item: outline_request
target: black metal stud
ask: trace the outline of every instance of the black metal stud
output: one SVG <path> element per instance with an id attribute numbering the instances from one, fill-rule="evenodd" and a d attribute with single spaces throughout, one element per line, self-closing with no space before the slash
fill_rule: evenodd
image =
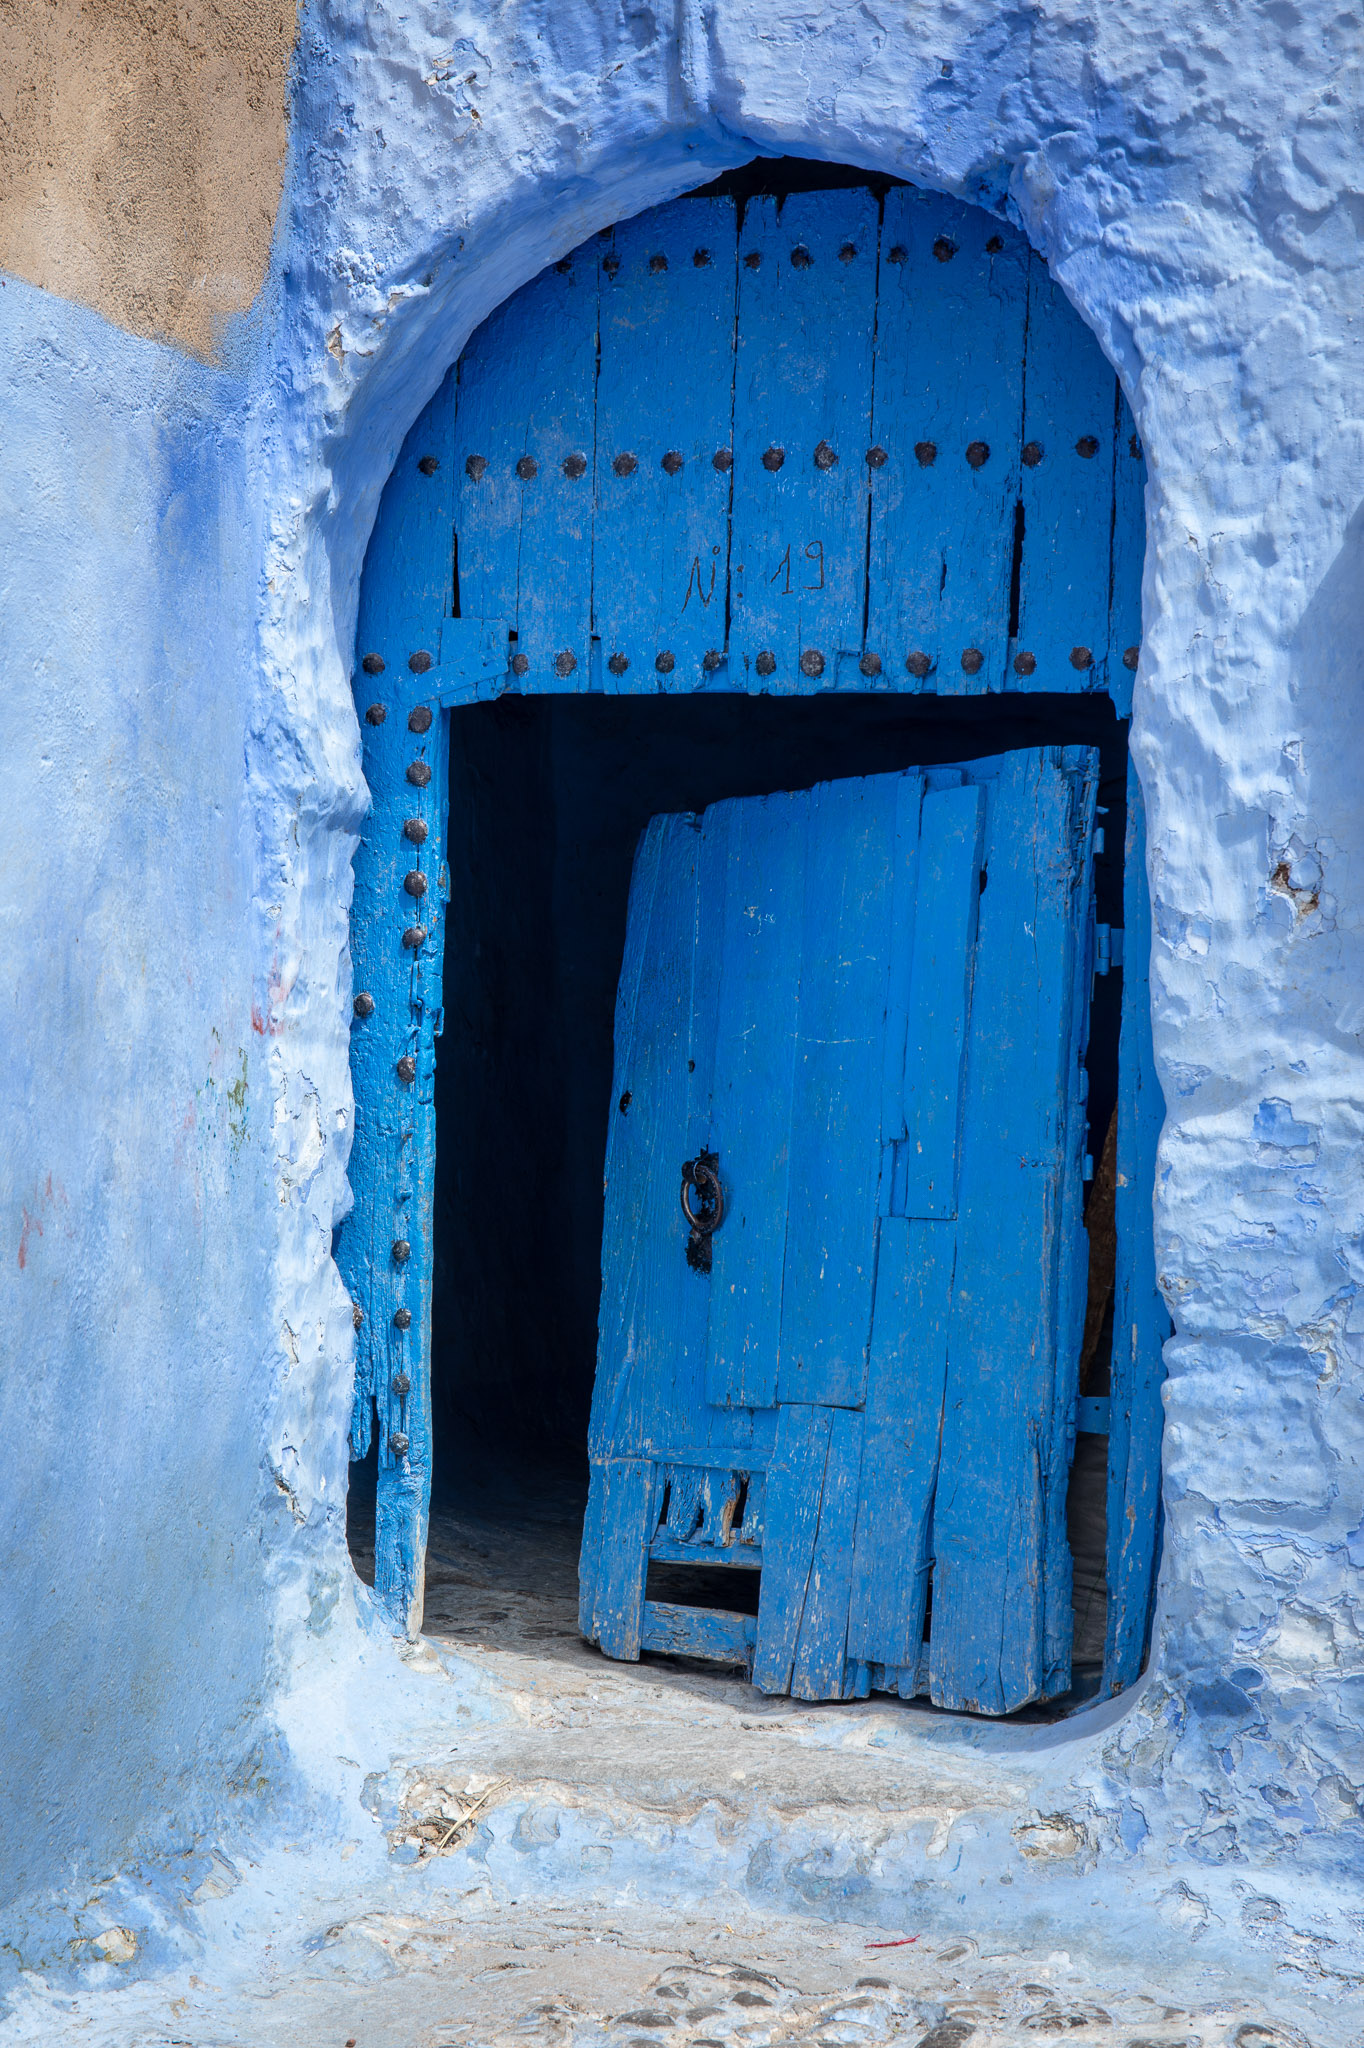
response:
<path id="1" fill-rule="evenodd" d="M 745 267 L 754 272 L 761 266 L 761 253 L 757 251 L 751 251 L 746 254 L 743 259 Z"/>
<path id="2" fill-rule="evenodd" d="M 411 1381 L 409 1375 L 401 1370 L 394 1374 L 391 1383 L 393 1393 L 401 1399 L 409 1393 L 411 1386 Z"/>
<path id="3" fill-rule="evenodd" d="M 1122 656 L 1123 664 L 1129 671 L 1135 671 L 1138 666 L 1140 650 L 1139 646 L 1134 645 L 1127 648 Z"/>
<path id="4" fill-rule="evenodd" d="M 466 459 L 465 468 L 466 474 L 473 482 L 478 482 L 486 472 L 488 466 L 487 459 L 477 454 L 472 454 Z"/>
<path id="5" fill-rule="evenodd" d="M 974 441 L 966 448 L 966 460 L 971 468 L 978 471 L 988 461 L 990 453 L 989 443 L 981 441 Z"/>
<path id="6" fill-rule="evenodd" d="M 376 1007 L 374 999 L 368 991 L 360 991 L 353 998 L 353 1013 L 357 1018 L 365 1019 L 372 1015 Z"/>
<path id="7" fill-rule="evenodd" d="M 538 473 L 538 465 L 533 457 L 524 454 L 515 464 L 515 473 L 518 478 L 524 481 L 528 481 L 534 478 Z"/>
<path id="8" fill-rule="evenodd" d="M 675 667 L 675 657 L 671 651 L 665 650 L 656 655 L 655 665 L 656 671 L 661 674 L 671 674 Z"/>
<path id="9" fill-rule="evenodd" d="M 957 252 L 957 245 L 945 236 L 939 236 L 932 245 L 932 252 L 936 260 L 942 263 L 950 262 Z"/>
<path id="10" fill-rule="evenodd" d="M 519 652 L 511 657 L 510 666 L 512 673 L 518 677 L 523 677 L 529 670 L 529 659 L 526 654 Z"/>
<path id="11" fill-rule="evenodd" d="M 422 946 L 428 935 L 427 929 L 424 925 L 419 923 L 405 929 L 402 938 L 402 944 L 405 949 L 416 951 Z"/>
<path id="12" fill-rule="evenodd" d="M 426 894 L 428 885 L 427 878 L 420 870 L 408 871 L 404 879 L 404 889 L 409 896 L 418 900 Z"/>
<path id="13" fill-rule="evenodd" d="M 916 442 L 914 451 L 918 463 L 923 467 L 932 466 L 936 460 L 937 452 L 937 445 L 930 441 Z"/>
<path id="14" fill-rule="evenodd" d="M 1042 461 L 1044 452 L 1042 444 L 1035 439 L 1025 444 L 1021 452 L 1021 458 L 1024 465 L 1030 468 L 1035 467 Z"/>
<path id="15" fill-rule="evenodd" d="M 393 1261 L 401 1266 L 407 1262 L 411 1254 L 411 1246 L 408 1240 L 398 1238 L 393 1241 L 391 1249 Z"/>
<path id="16" fill-rule="evenodd" d="M 881 658 L 873 652 L 863 652 L 859 664 L 859 669 L 861 674 L 866 677 L 873 678 L 879 676 L 882 672 L 882 665 Z"/>
<path id="17" fill-rule="evenodd" d="M 403 835 L 409 842 L 419 846 L 425 842 L 428 836 L 428 827 L 425 821 L 417 817 L 413 817 L 406 820 L 403 827 Z"/>
<path id="18" fill-rule="evenodd" d="M 373 727 L 380 726 L 386 720 L 387 710 L 384 704 L 377 702 L 370 705 L 365 712 L 366 723 Z"/>
<path id="19" fill-rule="evenodd" d="M 396 1064 L 396 1072 L 399 1080 L 405 1085 L 410 1085 L 415 1081 L 416 1073 L 416 1061 L 411 1055 L 403 1055 Z"/>
<path id="20" fill-rule="evenodd" d="M 723 448 L 716 451 L 712 459 L 713 467 L 719 472 L 724 473 L 732 469 L 733 463 L 733 456 L 731 450 Z"/>
<path id="21" fill-rule="evenodd" d="M 829 471 L 838 464 L 838 455 L 831 445 L 825 440 L 821 440 L 817 445 L 814 454 L 814 463 L 817 469 L 824 471 Z"/>
<path id="22" fill-rule="evenodd" d="M 626 673 L 630 665 L 627 657 L 622 652 L 615 652 L 609 657 L 607 665 L 611 674 L 618 677 Z"/>
<path id="23" fill-rule="evenodd" d="M 575 452 L 569 454 L 564 460 L 562 466 L 563 473 L 568 479 L 575 480 L 579 479 L 586 473 L 587 461 L 583 453 Z"/>
<path id="24" fill-rule="evenodd" d="M 1077 453 L 1084 459 L 1092 459 L 1099 451 L 1099 440 L 1090 434 L 1082 437 L 1075 444 Z"/>
<path id="25" fill-rule="evenodd" d="M 1073 648 L 1069 658 L 1072 666 L 1078 671 L 1082 672 L 1092 667 L 1093 657 L 1091 650 L 1085 646 L 1081 645 Z"/>
<path id="26" fill-rule="evenodd" d="M 614 473 L 619 477 L 626 477 L 632 475 L 638 468 L 637 458 L 631 452 L 625 452 L 614 458 L 612 466 Z"/>
<path id="27" fill-rule="evenodd" d="M 839 249 L 839 260 L 845 264 L 854 260 L 859 252 L 852 242 L 845 242 Z"/>
<path id="28" fill-rule="evenodd" d="M 406 772 L 407 780 L 413 785 L 420 788 L 424 788 L 430 783 L 432 772 L 430 766 L 423 761 L 418 760 L 411 763 Z"/>
<path id="29" fill-rule="evenodd" d="M 651 274 L 658 274 L 668 270 L 668 260 L 666 254 L 659 252 L 650 257 L 648 268 Z"/>
<path id="30" fill-rule="evenodd" d="M 908 251 L 904 245 L 896 244 L 889 251 L 887 260 L 892 265 L 901 266 L 908 261 Z"/>
<path id="31" fill-rule="evenodd" d="M 978 674 L 984 665 L 984 656 L 982 651 L 974 647 L 968 647 L 963 652 L 961 658 L 961 665 L 963 672 L 969 675 Z"/>
<path id="32" fill-rule="evenodd" d="M 692 260 L 694 267 L 699 268 L 710 267 L 712 262 L 712 254 L 708 248 L 699 248 L 694 251 Z"/>
<path id="33" fill-rule="evenodd" d="M 563 275 L 568 275 L 572 272 L 570 258 L 566 257 L 557 261 L 554 266 L 556 274 Z"/>
<path id="34" fill-rule="evenodd" d="M 823 675 L 826 666 L 823 654 L 815 649 L 805 649 L 799 657 L 799 667 L 802 674 L 809 678 L 817 678 Z"/>
<path id="35" fill-rule="evenodd" d="M 562 650 L 556 656 L 553 664 L 555 672 L 559 677 L 564 678 L 571 674 L 577 666 L 576 657 L 570 650 Z"/>
<path id="36" fill-rule="evenodd" d="M 415 734 L 423 735 L 430 730 L 432 722 L 432 713 L 429 706 L 419 705 L 411 711 L 408 718 L 408 730 Z"/>
<path id="37" fill-rule="evenodd" d="M 763 650 L 757 655 L 755 663 L 756 672 L 761 676 L 770 676 L 775 672 L 776 662 L 774 653 L 769 650 Z"/>
<path id="38" fill-rule="evenodd" d="M 811 268 L 813 259 L 807 246 L 803 244 L 796 244 L 791 251 L 791 262 L 793 267 L 800 270 Z"/>
<path id="39" fill-rule="evenodd" d="M 783 466 L 785 459 L 785 450 L 777 445 L 771 445 L 764 453 L 761 458 L 763 467 L 769 471 L 775 473 Z"/>
<path id="40" fill-rule="evenodd" d="M 866 456 L 867 466 L 873 470 L 878 470 L 884 467 L 888 460 L 888 451 L 878 444 L 869 449 Z"/>
<path id="41" fill-rule="evenodd" d="M 933 667 L 933 662 L 927 653 L 920 651 L 913 651 L 906 658 L 906 670 L 912 676 L 918 679 L 923 679 L 929 675 Z"/>
<path id="42" fill-rule="evenodd" d="M 393 1319 L 395 1327 L 404 1331 L 410 1328 L 412 1319 L 410 1310 L 403 1305 L 396 1310 Z"/>
<path id="43" fill-rule="evenodd" d="M 427 650 L 416 650 L 409 657 L 408 662 L 409 670 L 415 674 L 423 674 L 429 671 L 433 665 L 432 657 Z"/>
<path id="44" fill-rule="evenodd" d="M 999 235 L 995 234 L 989 237 L 985 244 L 986 253 L 995 254 L 1002 252 L 1003 242 Z"/>
<path id="45" fill-rule="evenodd" d="M 702 661 L 703 670 L 707 673 L 713 673 L 719 669 L 723 661 L 723 655 L 719 650 L 711 649 L 704 654 Z"/>
<path id="46" fill-rule="evenodd" d="M 438 458 L 428 454 L 419 459 L 417 466 L 421 474 L 427 477 L 434 475 L 439 467 Z"/>
<path id="47" fill-rule="evenodd" d="M 1021 651 L 1014 658 L 1013 666 L 1016 673 L 1021 676 L 1029 676 L 1035 673 L 1037 665 L 1036 658 L 1031 652 Z"/>
<path id="48" fill-rule="evenodd" d="M 608 279 L 613 279 L 618 275 L 620 268 L 620 259 L 612 253 L 603 258 L 602 268 Z"/>
<path id="49" fill-rule="evenodd" d="M 366 653 L 360 664 L 365 674 L 373 676 L 384 672 L 385 666 L 383 658 L 376 652 Z"/>
<path id="50" fill-rule="evenodd" d="M 391 1452 L 396 1457 L 401 1458 L 407 1456 L 409 1449 L 409 1439 L 406 1433 L 399 1431 L 392 1434 L 389 1440 Z"/>
<path id="51" fill-rule="evenodd" d="M 681 452 L 674 449 L 666 452 L 661 459 L 661 467 L 670 476 L 674 476 L 680 472 L 684 465 L 684 458 Z"/>

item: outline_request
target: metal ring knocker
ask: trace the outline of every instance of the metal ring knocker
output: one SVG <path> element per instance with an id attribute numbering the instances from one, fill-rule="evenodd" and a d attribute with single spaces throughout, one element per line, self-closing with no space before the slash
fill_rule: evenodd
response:
<path id="1" fill-rule="evenodd" d="M 711 1236 L 724 1220 L 725 1208 L 724 1192 L 718 1173 L 718 1153 L 702 1152 L 694 1159 L 682 1162 L 680 1196 L 681 1206 L 691 1230 L 685 1252 L 689 1265 L 694 1271 L 710 1273 L 712 1264 Z M 698 1209 L 692 1209 L 688 1190 L 694 1190 L 698 1200 Z"/>

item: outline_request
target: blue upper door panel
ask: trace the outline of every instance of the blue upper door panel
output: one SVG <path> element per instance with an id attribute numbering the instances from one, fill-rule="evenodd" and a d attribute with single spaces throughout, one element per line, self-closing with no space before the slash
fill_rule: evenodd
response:
<path id="1" fill-rule="evenodd" d="M 1086 750 L 1033 751 L 971 766 L 851 780 L 652 821 L 638 853 L 617 1011 L 616 1069 L 607 1156 L 602 1316 L 591 1438 L 593 1485 L 583 1556 L 583 1630 L 613 1656 L 660 1648 L 746 1659 L 762 1689 L 824 1699 L 889 1688 L 996 1713 L 1067 1688 L 1070 1596 L 1064 1514 L 1083 1303 L 1083 1088 L 1096 761 Z M 758 1615 L 647 1600 L 649 1557 L 762 1570 Z"/>

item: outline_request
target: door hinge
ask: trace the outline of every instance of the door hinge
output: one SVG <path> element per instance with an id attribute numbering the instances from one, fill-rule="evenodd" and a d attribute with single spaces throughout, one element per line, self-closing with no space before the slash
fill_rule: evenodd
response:
<path id="1" fill-rule="evenodd" d="M 1123 964 L 1123 928 L 1098 923 L 1095 928 L 1096 943 L 1094 973 L 1107 975 L 1111 970 L 1121 968 Z"/>

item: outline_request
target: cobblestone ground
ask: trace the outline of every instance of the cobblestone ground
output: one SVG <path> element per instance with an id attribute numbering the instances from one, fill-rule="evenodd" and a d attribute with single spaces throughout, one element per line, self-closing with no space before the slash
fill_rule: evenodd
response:
<path id="1" fill-rule="evenodd" d="M 949 1902 L 953 1927 L 849 1925 L 783 1910 L 766 1911 L 718 1875 L 705 1905 L 651 1906 L 630 1852 L 653 1840 L 685 1880 L 686 1827 L 710 1814 L 715 1872 L 724 1842 L 762 1819 L 783 1842 L 820 1830 L 873 1845 L 891 1829 L 918 1823 L 931 1859 L 961 1812 L 1012 1801 L 1008 1775 L 969 1755 L 908 1763 L 894 1744 L 906 1710 L 894 1702 L 819 1708 L 759 1697 L 740 1677 L 664 1660 L 612 1666 L 578 1638 L 575 1613 L 576 1510 L 572 1502 L 505 1527 L 477 1514 L 440 1513 L 433 1519 L 426 1644 L 410 1657 L 432 1670 L 433 1702 L 448 1696 L 437 1650 L 508 1701 L 507 1714 L 436 1738 L 354 1783 L 354 1841 L 323 1856 L 287 1843 L 258 1868 L 211 1879 L 219 1916 L 201 1961 L 139 1982 L 110 1962 L 74 1996 L 30 1980 L 0 2032 L 3 2048 L 881 2048 L 1035 2048 L 1061 2039 L 1077 2048 L 1363 2048 L 1364 1997 L 1315 1953 L 1261 1959 L 1254 1981 L 1228 1976 L 1182 1890 L 1155 1937 L 1128 1926 L 1126 1946 L 1145 1960 L 1118 1966 L 1087 1908 L 1007 1942 L 976 1925 L 969 1897 Z"/>

